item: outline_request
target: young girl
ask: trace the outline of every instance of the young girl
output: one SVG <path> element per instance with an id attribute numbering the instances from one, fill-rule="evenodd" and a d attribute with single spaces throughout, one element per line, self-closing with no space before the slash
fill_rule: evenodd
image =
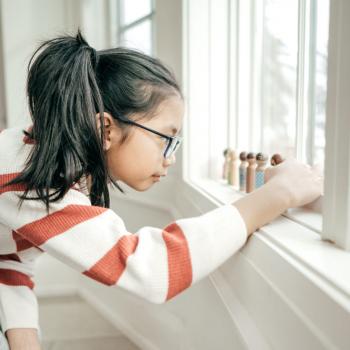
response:
<path id="1" fill-rule="evenodd" d="M 250 234 L 282 213 L 289 207 L 301 206 L 317 198 L 321 191 L 321 180 L 313 169 L 294 160 L 288 160 L 278 166 L 267 170 L 267 184 L 232 204 L 224 205 L 201 216 L 177 220 L 163 228 L 143 227 L 133 233 L 129 232 L 120 216 L 109 208 L 110 203 L 108 187 L 109 182 L 123 192 L 117 181 L 121 181 L 139 191 L 145 191 L 167 174 L 169 166 L 175 162 L 174 154 L 182 140 L 177 135 L 182 127 L 184 110 L 182 94 L 173 74 L 158 60 L 133 50 L 120 48 L 95 52 L 78 32 L 77 37 L 65 36 L 46 41 L 34 54 L 29 64 L 27 91 L 32 122 L 24 132 L 21 127 L 5 129 L 0 134 L 0 323 L 12 349 L 20 349 L 24 342 L 29 349 L 41 348 L 35 333 L 38 327 L 37 301 L 32 291 L 34 285 L 31 279 L 36 258 L 45 251 L 90 278 L 109 286 L 119 287 L 153 303 L 164 303 L 209 274 L 241 248 Z"/>

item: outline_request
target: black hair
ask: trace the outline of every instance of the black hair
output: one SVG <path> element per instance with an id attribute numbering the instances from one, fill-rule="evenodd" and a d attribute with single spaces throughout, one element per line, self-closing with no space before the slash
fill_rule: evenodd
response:
<path id="1" fill-rule="evenodd" d="M 134 113 L 141 113 L 141 118 L 151 118 L 153 113 L 160 103 L 172 95 L 182 96 L 181 90 L 172 72 L 158 59 L 147 55 L 139 51 L 123 47 L 97 51 L 89 46 L 79 29 L 76 36 L 66 35 L 45 41 L 35 51 L 28 64 L 27 95 L 33 127 L 30 131 L 23 130 L 24 134 L 35 142 L 21 174 L 3 186 L 18 184 L 25 184 L 25 192 L 19 196 L 21 205 L 24 200 L 40 200 L 44 202 L 49 213 L 49 203 L 57 201 L 64 197 L 73 184 L 80 180 L 82 176 L 90 175 L 92 180 L 90 198 L 92 204 L 105 207 L 110 207 L 108 185 L 109 181 L 123 193 L 124 191 L 109 174 L 103 148 L 104 132 L 104 121 L 102 117 L 104 112 L 110 113 L 122 131 L 122 144 L 128 138 L 130 125 L 118 121 L 124 118 L 132 118 Z M 97 112 L 100 116 L 101 125 L 100 134 L 95 121 Z M 27 197 L 30 190 L 36 190 L 37 197 Z"/>

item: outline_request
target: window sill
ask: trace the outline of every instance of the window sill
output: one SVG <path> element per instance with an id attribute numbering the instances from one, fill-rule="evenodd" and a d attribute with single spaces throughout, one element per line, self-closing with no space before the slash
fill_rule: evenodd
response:
<path id="1" fill-rule="evenodd" d="M 350 253 L 339 248 L 331 242 L 322 240 L 320 234 L 322 223 L 322 215 L 310 209 L 290 209 L 283 215 L 258 230 L 250 239 L 258 239 L 277 260 L 282 258 L 286 261 L 292 261 L 301 267 L 302 274 L 320 287 L 332 297 L 336 296 L 337 302 L 346 302 L 346 307 L 350 310 L 350 280 L 348 271 L 350 270 Z M 182 181 L 182 189 L 178 194 L 181 198 L 181 207 L 177 206 L 179 211 L 184 210 L 183 215 L 198 215 L 221 205 L 231 203 L 246 195 L 234 189 L 223 182 L 219 183 L 211 180 L 196 180 L 196 182 Z"/>
<path id="2" fill-rule="evenodd" d="M 320 234 L 322 230 L 322 197 L 303 208 L 291 208 L 286 211 L 283 216 L 304 226 Z M 196 187 L 207 193 L 208 196 L 221 205 L 233 202 L 234 201 L 245 196 L 246 194 L 233 187 L 228 185 L 224 180 L 218 182 L 213 180 L 205 179 L 197 179 L 192 184 L 193 186 L 195 182 Z"/>

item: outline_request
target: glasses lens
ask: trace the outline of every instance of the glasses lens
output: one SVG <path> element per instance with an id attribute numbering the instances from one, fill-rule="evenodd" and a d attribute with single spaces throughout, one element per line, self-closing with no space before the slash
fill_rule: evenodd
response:
<path id="1" fill-rule="evenodd" d="M 180 141 L 177 139 L 172 139 L 174 140 L 169 140 L 170 144 L 168 144 L 165 153 L 165 158 L 168 158 L 172 156 L 177 150 L 180 144 Z"/>

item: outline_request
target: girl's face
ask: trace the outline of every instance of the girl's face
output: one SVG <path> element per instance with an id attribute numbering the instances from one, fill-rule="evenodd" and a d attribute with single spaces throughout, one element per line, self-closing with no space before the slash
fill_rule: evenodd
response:
<path id="1" fill-rule="evenodd" d="M 119 180 L 138 191 L 144 191 L 160 180 L 155 175 L 166 175 L 168 171 L 168 167 L 175 163 L 175 155 L 172 155 L 169 159 L 165 159 L 163 155 L 166 144 L 166 140 L 151 132 L 143 129 L 137 126 L 129 125 L 131 129 L 128 139 L 120 146 L 121 130 L 114 121 L 112 116 L 105 112 L 104 119 L 106 129 L 105 138 L 105 148 L 108 166 L 110 173 L 114 180 Z M 147 121 L 137 121 L 137 123 L 145 126 L 166 135 L 173 136 L 178 134 L 182 127 L 184 108 L 183 102 L 181 98 L 177 96 L 173 96 L 164 101 L 159 105 L 153 118 Z M 99 127 L 99 118 L 96 119 Z"/>

